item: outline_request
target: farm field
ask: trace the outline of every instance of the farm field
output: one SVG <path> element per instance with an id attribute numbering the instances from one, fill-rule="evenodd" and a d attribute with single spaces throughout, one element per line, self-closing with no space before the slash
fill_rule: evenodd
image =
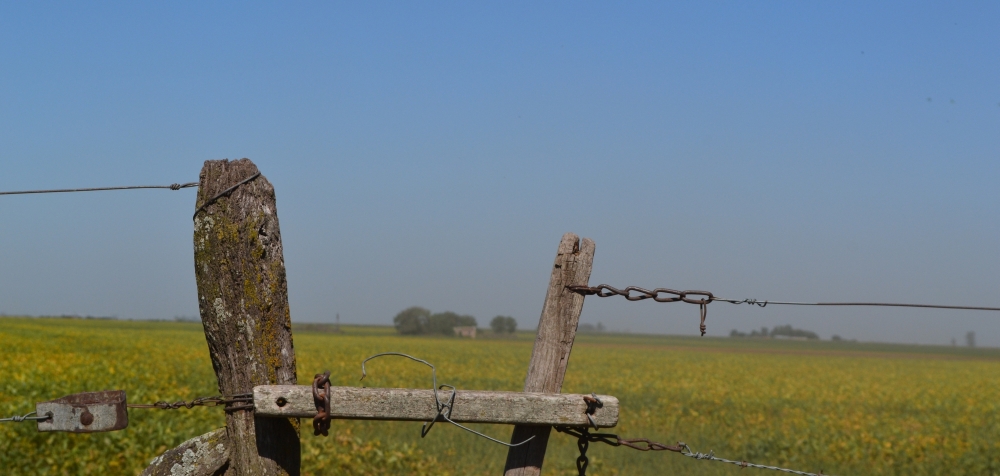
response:
<path id="1" fill-rule="evenodd" d="M 613 394 L 621 400 L 621 423 L 610 431 L 628 438 L 644 437 L 670 444 L 683 440 L 698 452 L 713 450 L 720 457 L 832 474 L 924 475 L 937 474 L 1000 475 L 1000 349 L 629 335 L 580 334 L 574 348 L 563 392 Z M 0 318 L 0 417 L 27 413 L 38 402 L 81 391 L 125 389 L 132 404 L 216 395 L 217 391 L 201 324 L 187 323 L 62 319 Z M 359 386 L 361 360 L 377 352 L 406 352 L 436 364 L 439 381 L 463 389 L 520 390 L 532 348 L 532 334 L 522 332 L 517 339 L 460 339 L 397 336 L 390 328 L 343 326 L 343 334 L 323 332 L 327 327 L 305 325 L 293 329 L 300 383 L 308 382 L 315 373 L 329 369 L 335 385 Z M 5 474 L 136 474 L 158 453 L 224 424 L 221 408 L 196 408 L 169 411 L 132 409 L 126 431 L 93 434 L 37 433 L 33 424 L 0 423 L 0 466 Z M 303 425 L 303 474 L 500 474 L 507 449 L 440 422 L 421 440 L 419 423 L 334 421 L 329 438 L 313 437 L 308 422 Z M 656 474 L 721 475 L 770 472 L 695 460 L 668 452 L 641 452 L 595 444 L 590 445 L 590 475 L 633 475 Z M 389 356 L 369 363 L 365 386 L 431 387 L 429 370 L 425 366 Z M 550 440 L 544 475 L 575 474 L 576 440 L 554 432 Z M 510 427 L 479 425 L 476 429 L 506 441 Z"/>

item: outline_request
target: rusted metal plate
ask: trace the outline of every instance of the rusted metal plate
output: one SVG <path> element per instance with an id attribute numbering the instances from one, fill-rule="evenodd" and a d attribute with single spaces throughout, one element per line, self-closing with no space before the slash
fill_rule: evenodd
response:
<path id="1" fill-rule="evenodd" d="M 61 431 L 81 433 L 114 431 L 126 428 L 128 424 L 128 417 L 125 390 L 113 390 L 109 391 L 78 393 L 47 402 L 36 403 L 36 414 L 40 416 L 50 415 L 50 419 L 37 421 L 37 428 L 39 432 L 50 431 Z"/>

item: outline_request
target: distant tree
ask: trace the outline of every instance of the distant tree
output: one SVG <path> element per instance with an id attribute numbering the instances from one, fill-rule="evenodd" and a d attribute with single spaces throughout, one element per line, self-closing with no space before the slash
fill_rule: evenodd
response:
<path id="1" fill-rule="evenodd" d="M 813 332 L 805 330 L 793 328 L 791 325 L 786 325 L 782 326 L 777 326 L 772 329 L 769 336 L 804 337 L 808 339 L 817 339 L 819 338 L 817 334 Z"/>
<path id="2" fill-rule="evenodd" d="M 737 329 L 733 329 L 730 333 L 730 337 L 743 337 L 747 336 L 747 334 L 739 331 Z"/>
<path id="3" fill-rule="evenodd" d="M 453 327 L 460 326 L 477 326 L 476 320 L 473 316 L 467 315 L 459 315 L 450 311 L 429 315 L 426 333 L 431 334 L 437 334 L 450 336 L 454 335 Z"/>
<path id="4" fill-rule="evenodd" d="M 400 334 L 409 335 L 413 335 L 422 334 L 427 332 L 430 311 L 424 308 L 415 306 L 406 309 L 397 314 L 394 319 L 394 323 L 395 327 Z"/>
<path id="5" fill-rule="evenodd" d="M 501 334 L 513 334 L 516 330 L 517 325 L 516 320 L 512 317 L 498 315 L 491 320 L 490 325 L 494 333 Z"/>
<path id="6" fill-rule="evenodd" d="M 968 348 L 969 347 L 975 347 L 975 334 L 973 331 L 969 331 L 966 335 L 966 340 Z"/>
<path id="7" fill-rule="evenodd" d="M 842 339 L 840 335 L 834 334 L 831 338 L 832 341 L 841 341 Z"/>
<path id="8" fill-rule="evenodd" d="M 584 323 L 578 324 L 578 332 L 583 333 L 595 333 L 604 332 L 606 329 L 603 323 L 598 322 L 596 325 L 588 323 Z"/>

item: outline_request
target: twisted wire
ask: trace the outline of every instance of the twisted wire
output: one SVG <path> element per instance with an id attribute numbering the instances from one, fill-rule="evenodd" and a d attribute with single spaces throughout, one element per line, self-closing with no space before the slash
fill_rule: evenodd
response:
<path id="1" fill-rule="evenodd" d="M 149 409 L 172 410 L 183 408 L 191 409 L 196 406 L 212 407 L 217 406 L 226 406 L 225 411 L 248 410 L 254 408 L 252 394 L 248 393 L 244 394 L 239 394 L 227 397 L 222 396 L 202 397 L 197 398 L 190 401 L 178 401 L 174 402 L 160 401 L 150 404 L 127 404 L 127 408 L 144 408 Z"/>
<path id="2" fill-rule="evenodd" d="M 1000 311 L 1000 307 L 968 306 L 902 303 L 860 302 L 819 302 L 815 303 L 803 302 L 757 300 L 752 298 L 740 300 L 717 297 L 712 292 L 695 290 L 686 290 L 682 291 L 666 288 L 658 288 L 650 290 L 635 286 L 630 286 L 620 289 L 604 284 L 592 287 L 583 285 L 576 285 L 566 286 L 567 290 L 585 296 L 595 296 L 600 297 L 621 296 L 630 301 L 639 301 L 649 299 L 662 303 L 681 302 L 698 305 L 700 309 L 700 332 L 703 337 L 707 329 L 705 322 L 707 315 L 707 305 L 717 301 L 735 304 L 747 304 L 765 308 L 768 304 L 777 305 L 818 306 L 868 306 L 891 307 L 924 308 L 962 310 Z"/>
<path id="3" fill-rule="evenodd" d="M 730 460 L 714 456 L 713 450 L 706 454 L 692 451 L 689 446 L 684 443 L 677 443 L 683 449 L 679 453 L 684 456 L 690 457 L 699 460 L 713 461 L 735 465 L 744 468 L 751 468 L 764 469 L 805 476 L 824 476 L 822 470 L 818 473 L 813 473 L 774 466 L 751 463 L 744 461 L 738 461 Z"/>
<path id="4" fill-rule="evenodd" d="M 433 365 L 426 361 L 403 353 L 395 352 L 386 352 L 373 355 L 363 360 L 361 365 L 362 369 L 362 376 L 360 380 L 363 380 L 367 375 L 365 368 L 365 363 L 378 357 L 387 356 L 401 356 L 428 366 L 432 371 L 432 382 L 437 414 L 431 421 L 424 423 L 421 429 L 421 438 L 426 437 L 436 421 L 445 421 L 457 427 L 498 444 L 510 447 L 515 447 L 520 446 L 534 439 L 534 435 L 520 442 L 512 444 L 501 441 L 462 425 L 450 419 L 450 416 L 454 407 L 457 391 L 456 387 L 446 384 L 438 385 L 436 379 L 436 369 Z M 439 389 L 449 388 L 451 391 L 446 403 L 442 403 L 438 393 Z"/>
<path id="5" fill-rule="evenodd" d="M 15 415 L 11 417 L 4 418 L 0 418 L 0 422 L 13 422 L 18 423 L 26 421 L 41 421 L 48 420 L 52 418 L 52 412 L 47 412 L 46 416 L 31 416 L 36 414 L 36 412 L 31 412 L 22 416 Z"/>
<path id="6" fill-rule="evenodd" d="M 20 191 L 12 191 L 0 192 L 0 195 L 39 194 L 46 193 L 56 193 L 79 192 L 116 190 L 147 189 L 162 189 L 179 190 L 185 188 L 195 187 L 199 185 L 198 181 L 188 183 L 176 183 L 169 185 L 151 185 L 129 186 L 107 187 L 85 188 L 63 189 L 30 190 Z"/>
<path id="7" fill-rule="evenodd" d="M 220 198 L 230 193 L 242 185 L 247 183 L 255 179 L 261 175 L 259 171 L 254 174 L 228 188 L 205 201 L 197 208 L 193 215 L 192 219 L 195 219 L 200 212 Z"/>
<path id="8" fill-rule="evenodd" d="M 865 302 L 801 302 L 775 301 L 752 299 L 746 299 L 740 300 L 715 297 L 711 301 L 716 301 L 727 302 L 733 304 L 745 304 L 756 305 L 759 307 L 765 307 L 769 304 L 776 305 L 817 306 L 870 306 L 893 307 L 921 308 L 944 309 L 967 310 L 996 311 L 1000 311 L 1000 307 L 968 306 L 927 304 L 897 303 Z"/>

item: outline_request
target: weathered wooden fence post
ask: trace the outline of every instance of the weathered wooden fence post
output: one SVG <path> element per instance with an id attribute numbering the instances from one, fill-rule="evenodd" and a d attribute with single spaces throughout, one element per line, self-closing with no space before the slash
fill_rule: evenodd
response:
<path id="1" fill-rule="evenodd" d="M 194 221 L 195 268 L 200 312 L 220 393 L 225 396 L 251 393 L 256 385 L 296 385 L 296 365 L 292 339 L 284 261 L 273 187 L 249 159 L 206 161 L 200 175 L 200 185 Z M 177 469 L 181 474 L 298 475 L 300 468 L 299 421 L 293 418 L 257 418 L 251 410 L 227 411 L 225 435 L 216 431 L 191 440 L 158 458 L 144 474 L 173 474 Z M 221 455 L 212 455 L 228 449 L 228 466 L 208 463 L 221 460 Z"/>
<path id="2" fill-rule="evenodd" d="M 563 236 L 559 245 L 536 335 L 536 339 L 524 388 L 525 392 L 560 393 L 584 301 L 584 296 L 567 290 L 566 285 L 587 285 L 591 272 L 595 250 L 595 243 L 586 237 L 581 242 L 576 234 L 568 233 Z M 540 474 L 548 440 L 551 430 L 551 426 L 538 426 L 516 425 L 510 442 L 515 443 L 534 436 L 534 440 L 509 450 L 505 467 L 505 476 L 536 476 Z"/>

